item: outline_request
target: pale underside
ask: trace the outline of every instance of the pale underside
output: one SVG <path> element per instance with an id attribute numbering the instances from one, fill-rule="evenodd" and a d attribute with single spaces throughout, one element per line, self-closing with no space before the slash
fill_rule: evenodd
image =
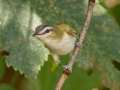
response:
<path id="1" fill-rule="evenodd" d="M 76 38 L 67 34 L 64 34 L 64 38 L 63 36 L 61 40 L 52 39 L 54 38 L 44 39 L 43 41 L 48 48 L 49 48 L 52 53 L 59 55 L 64 55 L 70 53 L 73 49 L 75 44 Z M 45 37 L 41 37 L 41 41 L 43 38 Z"/>

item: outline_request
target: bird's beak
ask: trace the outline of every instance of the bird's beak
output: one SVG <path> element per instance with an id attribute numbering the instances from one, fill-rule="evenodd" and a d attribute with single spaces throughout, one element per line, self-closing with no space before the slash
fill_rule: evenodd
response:
<path id="1" fill-rule="evenodd" d="M 35 31 L 32 36 L 35 37 L 37 35 Z"/>
<path id="2" fill-rule="evenodd" d="M 35 37 L 36 33 L 32 33 L 34 34 L 31 36 Z"/>

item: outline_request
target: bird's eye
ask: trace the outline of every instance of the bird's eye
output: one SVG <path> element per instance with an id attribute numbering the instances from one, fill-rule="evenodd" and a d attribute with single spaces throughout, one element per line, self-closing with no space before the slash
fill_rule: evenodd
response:
<path id="1" fill-rule="evenodd" d="M 47 33 L 48 33 L 52 30 L 48 29 L 44 32 Z"/>

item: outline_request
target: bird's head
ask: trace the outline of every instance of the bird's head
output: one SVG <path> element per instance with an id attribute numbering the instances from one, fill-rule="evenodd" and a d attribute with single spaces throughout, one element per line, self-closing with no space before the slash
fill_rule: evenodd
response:
<path id="1" fill-rule="evenodd" d="M 35 28 L 35 31 L 33 35 L 34 36 L 43 41 L 44 42 L 50 41 L 49 42 L 51 41 L 52 44 L 52 41 L 58 41 L 58 43 L 61 39 L 62 41 L 62 37 L 63 39 L 65 35 L 67 35 L 71 37 L 75 37 L 75 33 L 74 29 L 69 26 L 70 25 L 64 24 L 60 24 L 53 26 L 43 24 L 38 26 Z"/>
<path id="2" fill-rule="evenodd" d="M 69 52 L 74 48 L 74 44 L 76 40 L 76 34 L 74 29 L 68 25 L 66 24 L 58 24 L 53 26 L 45 25 L 41 25 L 37 26 L 33 35 L 34 36 L 41 40 L 50 50 L 58 54 L 62 54 L 61 55 Z"/>

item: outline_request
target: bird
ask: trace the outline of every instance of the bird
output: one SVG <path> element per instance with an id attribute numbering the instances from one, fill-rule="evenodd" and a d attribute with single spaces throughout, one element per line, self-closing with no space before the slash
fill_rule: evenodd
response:
<path id="1" fill-rule="evenodd" d="M 60 23 L 62 24 L 56 24 L 52 26 L 51 25 L 43 24 L 37 26 L 34 31 L 33 36 L 40 40 L 45 46 L 50 52 L 52 56 L 55 63 L 55 64 L 59 64 L 60 63 L 60 59 L 58 58 L 62 55 L 64 55 L 68 54 L 72 52 L 75 46 L 76 38 L 76 30 L 69 25 L 64 23 Z"/>

